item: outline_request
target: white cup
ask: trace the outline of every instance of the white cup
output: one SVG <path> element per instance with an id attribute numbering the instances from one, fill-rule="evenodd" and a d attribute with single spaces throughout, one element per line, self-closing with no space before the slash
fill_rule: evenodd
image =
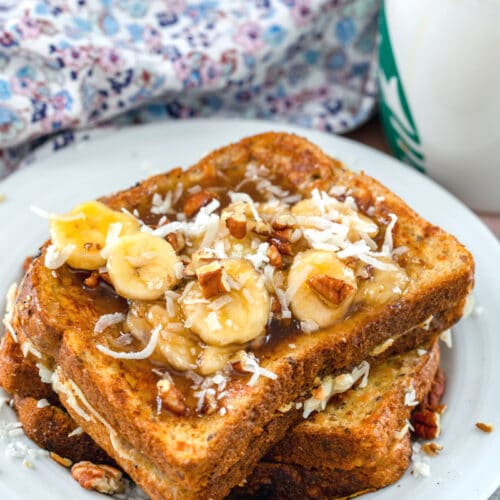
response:
<path id="1" fill-rule="evenodd" d="M 379 81 L 381 92 L 381 111 L 386 135 L 393 151 L 400 159 L 426 172 L 453 192 L 472 208 L 492 212 L 500 212 L 500 0 L 385 0 L 380 20 Z"/>

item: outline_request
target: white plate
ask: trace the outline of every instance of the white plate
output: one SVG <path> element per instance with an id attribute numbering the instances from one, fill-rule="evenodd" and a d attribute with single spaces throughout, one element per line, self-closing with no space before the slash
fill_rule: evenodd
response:
<path id="1" fill-rule="evenodd" d="M 438 457 L 430 459 L 431 477 L 416 479 L 408 473 L 400 482 L 369 497 L 379 499 L 413 498 L 417 499 L 442 498 L 487 498 L 500 483 L 500 370 L 496 368 L 500 358 L 500 278 L 498 274 L 500 263 L 500 246 L 483 224 L 459 201 L 426 177 L 387 156 L 357 143 L 318 132 L 265 122 L 233 120 L 201 120 L 158 124 L 126 129 L 115 134 L 67 149 L 14 174 L 0 184 L 0 192 L 8 197 L 1 205 L 0 296 L 4 296 L 10 283 L 19 278 L 21 264 L 25 256 L 33 254 L 47 235 L 47 222 L 34 215 L 29 209 L 31 203 L 53 212 L 63 212 L 79 202 L 129 186 L 137 180 L 178 165 L 188 166 L 213 149 L 251 134 L 272 130 L 292 131 L 305 136 L 353 169 L 363 169 L 391 188 L 427 219 L 456 235 L 474 254 L 477 266 L 475 295 L 476 301 L 484 310 L 482 315 L 469 317 L 454 328 L 452 351 L 443 346 L 444 367 L 449 379 L 445 399 L 448 409 L 442 420 L 443 431 L 439 441 L 445 448 Z M 39 500 L 60 498 L 87 499 L 97 496 L 79 488 L 64 469 L 45 458 L 34 461 L 34 469 L 25 469 L 19 460 L 9 458 L 0 450 L 0 498 L 35 498 Z M 498 430 L 489 435 L 474 428 L 477 421 L 499 423 Z M 4 407 L 3 416 L 12 419 L 11 411 Z"/>

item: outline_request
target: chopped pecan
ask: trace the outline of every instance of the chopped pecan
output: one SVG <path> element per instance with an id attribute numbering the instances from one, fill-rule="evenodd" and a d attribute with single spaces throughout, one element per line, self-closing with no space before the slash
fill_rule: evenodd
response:
<path id="1" fill-rule="evenodd" d="M 280 254 L 292 256 L 293 254 L 292 246 L 290 242 L 290 241 L 285 240 L 277 237 L 272 237 L 268 240 L 270 244 L 270 245 L 274 245 L 278 250 Z"/>
<path id="2" fill-rule="evenodd" d="M 489 433 L 493 432 L 494 428 L 492 424 L 485 423 L 481 422 L 477 422 L 476 425 L 477 428 L 486 433 Z"/>
<path id="3" fill-rule="evenodd" d="M 245 215 L 242 213 L 235 213 L 226 219 L 225 223 L 230 233 L 234 238 L 241 239 L 245 237 L 247 232 L 247 221 Z"/>
<path id="4" fill-rule="evenodd" d="M 426 409 L 422 409 L 414 412 L 411 417 L 411 423 L 414 429 L 414 434 L 418 437 L 428 440 L 436 439 L 440 433 L 440 416 L 437 412 Z"/>
<path id="5" fill-rule="evenodd" d="M 277 314 L 281 313 L 281 304 L 277 297 L 274 295 L 271 300 L 271 309 L 272 313 Z"/>
<path id="6" fill-rule="evenodd" d="M 440 404 L 441 399 L 445 391 L 446 383 L 445 375 L 440 368 L 436 373 L 435 377 L 430 390 L 428 394 L 422 404 L 423 408 L 429 409 L 433 411 L 438 411 L 438 409 L 441 405 Z"/>
<path id="7" fill-rule="evenodd" d="M 271 226 L 266 222 L 262 221 L 258 221 L 256 222 L 252 222 L 251 226 L 251 230 L 257 234 L 261 236 L 269 236 L 271 233 Z"/>
<path id="8" fill-rule="evenodd" d="M 92 271 L 90 275 L 84 280 L 84 285 L 89 288 L 93 289 L 97 287 L 99 283 L 99 275 L 98 271 Z"/>
<path id="9" fill-rule="evenodd" d="M 54 452 L 49 452 L 49 456 L 56 462 L 66 468 L 70 467 L 73 463 L 70 459 L 63 457 L 58 454 Z"/>
<path id="10" fill-rule="evenodd" d="M 443 448 L 443 446 L 438 444 L 439 443 L 432 442 L 429 442 L 422 444 L 421 448 L 423 452 L 424 452 L 428 455 L 433 456 L 437 456 L 439 453 Z"/>
<path id="11" fill-rule="evenodd" d="M 165 407 L 176 415 L 185 415 L 187 408 L 184 397 L 181 392 L 177 389 L 172 381 L 168 379 L 162 379 L 157 382 L 158 399 L 160 399 L 162 407 Z"/>
<path id="12" fill-rule="evenodd" d="M 354 290 L 353 287 L 344 281 L 332 277 L 325 274 L 321 274 L 310 277 L 307 281 L 307 283 L 311 288 L 315 292 L 323 299 L 330 303 L 330 304 L 337 305 L 343 302 L 345 298 L 352 294 Z"/>
<path id="13" fill-rule="evenodd" d="M 217 196 L 215 194 L 209 191 L 202 190 L 193 194 L 184 200 L 183 205 L 183 210 L 187 217 L 189 218 L 193 216 L 204 206 L 205 206 Z"/>
<path id="14" fill-rule="evenodd" d="M 219 261 L 215 261 L 197 268 L 196 272 L 202 293 L 204 298 L 208 299 L 220 294 L 229 292 L 231 288 L 224 274 L 224 269 L 222 265 Z"/>
<path id="15" fill-rule="evenodd" d="M 180 252 L 184 249 L 185 245 L 185 241 L 184 237 L 181 232 L 177 233 L 172 232 L 166 235 L 166 239 L 168 243 L 172 246 L 176 253 Z"/>
<path id="16" fill-rule="evenodd" d="M 275 267 L 279 269 L 283 268 L 283 259 L 281 254 L 278 249 L 278 248 L 275 244 L 271 244 L 268 249 L 267 255 L 269 259 L 270 264 Z"/>
<path id="17" fill-rule="evenodd" d="M 106 465 L 98 465 L 88 461 L 81 461 L 71 467 L 71 474 L 83 488 L 111 495 L 123 492 L 125 488 L 125 485 L 122 477 L 123 475 L 121 471 L 113 467 Z"/>

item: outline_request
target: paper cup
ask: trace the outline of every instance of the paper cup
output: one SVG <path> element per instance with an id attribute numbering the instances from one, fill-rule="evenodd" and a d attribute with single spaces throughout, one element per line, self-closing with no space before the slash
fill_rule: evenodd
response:
<path id="1" fill-rule="evenodd" d="M 390 147 L 398 158 L 433 177 L 474 209 L 500 213 L 500 0 L 385 0 L 380 17 L 379 76 L 382 121 Z"/>

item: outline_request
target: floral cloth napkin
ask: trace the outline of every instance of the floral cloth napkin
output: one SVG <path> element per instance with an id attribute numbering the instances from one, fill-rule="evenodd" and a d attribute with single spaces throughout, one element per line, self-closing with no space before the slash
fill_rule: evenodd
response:
<path id="1" fill-rule="evenodd" d="M 97 125 L 115 126 L 161 119 L 215 116 L 244 116 L 286 121 L 331 132 L 344 132 L 357 126 L 368 118 L 375 105 L 375 45 L 379 0 L 14 0 L 0 1 L 0 178 L 17 168 L 24 158 L 44 142 L 46 150 L 55 150 L 88 136 Z"/>

